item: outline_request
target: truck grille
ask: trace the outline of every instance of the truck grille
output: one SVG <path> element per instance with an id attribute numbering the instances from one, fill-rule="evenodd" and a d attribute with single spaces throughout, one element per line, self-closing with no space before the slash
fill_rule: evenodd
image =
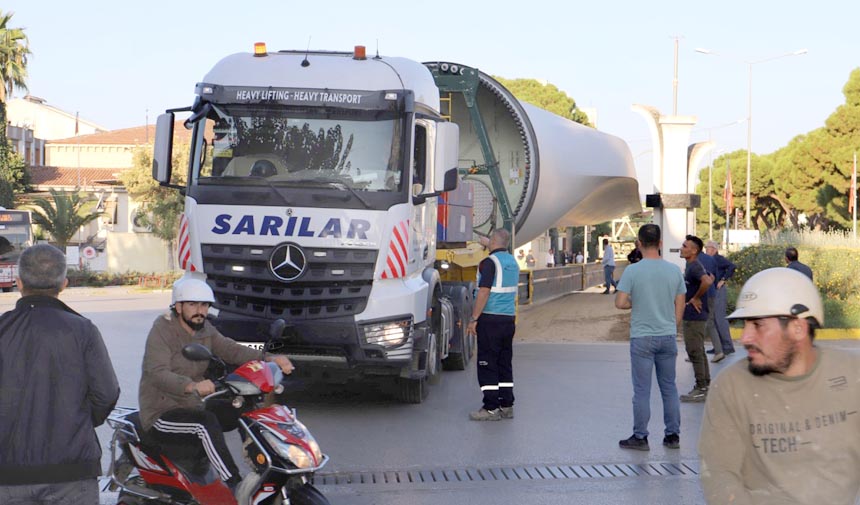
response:
<path id="1" fill-rule="evenodd" d="M 278 280 L 269 269 L 269 258 L 274 247 L 230 245 L 202 244 L 204 270 L 207 274 L 207 281 L 215 293 L 217 308 L 233 313 L 268 319 L 284 317 L 293 320 L 325 318 L 354 315 L 364 310 L 372 287 L 374 267 L 377 259 L 377 250 L 314 248 L 303 248 L 307 264 L 305 273 L 295 281 L 285 282 Z"/>

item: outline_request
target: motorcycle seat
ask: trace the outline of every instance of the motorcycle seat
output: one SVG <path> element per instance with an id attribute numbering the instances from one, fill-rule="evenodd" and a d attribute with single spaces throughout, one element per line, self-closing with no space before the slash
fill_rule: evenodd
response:
<path id="1" fill-rule="evenodd" d="M 149 433 L 149 431 L 144 429 L 141 422 L 139 412 L 135 412 L 128 415 L 125 419 L 132 423 L 136 432 L 138 435 L 138 443 L 141 449 L 151 457 L 155 457 L 160 455 L 162 451 L 160 446 Z"/>
<path id="2" fill-rule="evenodd" d="M 201 460 L 170 454 L 171 451 L 165 451 L 163 447 L 155 440 L 150 431 L 143 429 L 140 419 L 139 411 L 128 415 L 125 419 L 132 423 L 138 435 L 138 444 L 141 450 L 156 461 L 164 465 L 163 455 L 169 458 L 171 463 L 175 466 L 190 480 L 199 484 L 204 485 L 219 479 L 217 474 L 206 459 Z"/>

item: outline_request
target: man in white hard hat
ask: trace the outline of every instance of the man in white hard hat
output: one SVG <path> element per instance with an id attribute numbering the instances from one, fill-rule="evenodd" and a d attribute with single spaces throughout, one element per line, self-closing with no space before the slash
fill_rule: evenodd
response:
<path id="1" fill-rule="evenodd" d="M 815 330 L 824 324 L 823 306 L 819 293 L 810 279 L 801 273 L 787 268 L 771 268 L 752 276 L 742 288 L 735 311 L 727 317 L 745 322 L 741 341 L 749 356 L 727 367 L 712 384 L 706 404 L 699 443 L 702 485 L 708 504 L 809 504 L 813 503 L 856 504 L 860 485 L 860 355 L 831 348 L 821 348 L 814 345 Z"/>
<path id="2" fill-rule="evenodd" d="M 147 337 L 139 393 L 141 425 L 167 450 L 182 456 L 209 460 L 224 482 L 234 489 L 242 479 L 225 442 L 222 427 L 214 413 L 205 409 L 201 398 L 216 392 L 214 383 L 204 377 L 209 362 L 191 361 L 182 356 L 182 348 L 191 343 L 201 343 L 226 363 L 236 365 L 261 358 L 261 352 L 244 346 L 224 336 L 206 319 L 210 306 L 215 302 L 213 291 L 204 281 L 196 279 L 181 279 L 174 285 L 171 309 L 156 319 Z M 292 373 L 293 366 L 288 358 L 282 355 L 267 355 L 265 360 L 275 362 L 286 375 Z"/>

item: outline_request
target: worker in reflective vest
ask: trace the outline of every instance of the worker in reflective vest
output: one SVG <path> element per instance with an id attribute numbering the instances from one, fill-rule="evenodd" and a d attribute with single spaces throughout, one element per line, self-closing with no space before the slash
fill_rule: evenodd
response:
<path id="1" fill-rule="evenodd" d="M 478 290 L 467 333 L 477 335 L 477 367 L 478 381 L 483 394 L 483 405 L 481 409 L 470 413 L 470 420 L 487 421 L 513 418 L 513 402 L 512 343 L 515 330 L 515 314 L 519 268 L 515 259 L 507 250 L 511 235 L 505 230 L 497 230 L 491 234 L 489 241 L 490 255 L 480 263 L 477 278 Z"/>

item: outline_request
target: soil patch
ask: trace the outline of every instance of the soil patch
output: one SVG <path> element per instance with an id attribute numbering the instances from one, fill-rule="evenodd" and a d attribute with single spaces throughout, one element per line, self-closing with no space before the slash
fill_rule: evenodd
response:
<path id="1" fill-rule="evenodd" d="M 600 289 L 592 288 L 591 290 L 569 294 L 553 300 L 536 305 L 520 306 L 515 337 L 515 342 L 620 342 L 629 340 L 629 332 L 630 310 L 622 311 L 614 307 L 614 294 L 604 295 Z"/>

